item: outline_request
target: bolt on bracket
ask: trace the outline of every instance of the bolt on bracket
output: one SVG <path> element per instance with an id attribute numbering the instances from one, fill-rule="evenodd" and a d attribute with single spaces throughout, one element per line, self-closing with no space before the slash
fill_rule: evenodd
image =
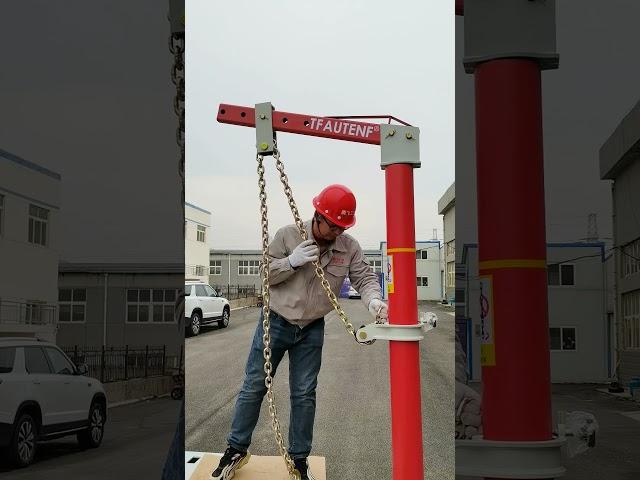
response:
<path id="1" fill-rule="evenodd" d="M 270 102 L 263 103 L 255 104 L 255 119 L 256 141 L 256 147 L 258 155 L 272 155 L 274 151 L 276 135 L 273 129 L 273 108 Z"/>

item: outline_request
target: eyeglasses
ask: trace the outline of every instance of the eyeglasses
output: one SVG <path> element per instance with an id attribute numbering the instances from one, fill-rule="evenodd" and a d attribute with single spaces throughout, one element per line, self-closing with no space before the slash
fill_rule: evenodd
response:
<path id="1" fill-rule="evenodd" d="M 345 231 L 345 228 L 344 228 L 340 226 L 336 225 L 325 218 L 324 216 L 320 215 L 320 217 L 326 224 L 329 228 L 329 229 L 335 233 L 341 233 Z"/>

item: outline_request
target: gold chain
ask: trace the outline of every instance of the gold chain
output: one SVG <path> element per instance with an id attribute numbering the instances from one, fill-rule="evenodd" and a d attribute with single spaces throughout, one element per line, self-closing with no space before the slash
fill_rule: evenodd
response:
<path id="1" fill-rule="evenodd" d="M 262 257 L 261 274 L 263 296 L 263 330 L 265 385 L 267 389 L 268 406 L 271 422 L 279 452 L 286 464 L 290 480 L 300 480 L 300 475 L 292 459 L 288 453 L 277 416 L 277 411 L 273 389 L 273 366 L 271 361 L 270 312 L 269 262 L 268 247 L 269 240 L 268 229 L 268 216 L 264 161 L 264 157 L 257 153 L 257 166 L 261 219 Z M 284 171 L 284 164 L 280 159 L 280 155 L 274 140 L 274 150 L 273 154 L 280 177 L 281 182 L 297 227 L 303 240 L 307 240 L 308 237 L 295 202 L 292 191 L 289 185 L 288 178 Z M 324 275 L 324 271 L 319 260 L 313 262 L 316 276 L 320 279 L 323 287 L 333 307 L 343 322 L 347 331 L 355 337 L 355 330 L 344 312 Z"/>
<path id="2" fill-rule="evenodd" d="M 267 390 L 268 405 L 272 428 L 274 432 L 279 452 L 285 461 L 289 475 L 290 480 L 300 480 L 300 476 L 290 455 L 288 454 L 278 420 L 273 389 L 272 362 L 271 364 L 270 311 L 269 270 L 268 241 L 268 226 L 266 185 L 264 174 L 263 155 L 257 155 L 259 181 L 258 179 L 261 217 L 262 254 L 261 273 L 263 296 L 263 340 L 264 348 L 263 353 L 264 359 L 265 383 Z"/>
<path id="3" fill-rule="evenodd" d="M 280 154 L 274 140 L 274 151 L 273 155 L 276 162 L 276 167 L 280 174 L 280 179 L 292 213 L 300 234 L 303 240 L 308 240 L 307 233 L 299 214 L 287 176 L 284 171 L 284 165 L 280 158 Z M 334 309 L 342 321 L 348 333 L 355 337 L 355 331 L 346 314 L 338 302 L 337 298 L 331 289 L 328 281 L 326 280 L 323 268 L 320 264 L 320 259 L 313 262 L 316 276 L 320 279 L 322 286 Z"/>

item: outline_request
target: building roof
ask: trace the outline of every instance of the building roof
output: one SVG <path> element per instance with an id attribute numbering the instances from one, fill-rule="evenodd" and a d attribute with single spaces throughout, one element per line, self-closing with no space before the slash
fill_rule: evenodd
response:
<path id="1" fill-rule="evenodd" d="M 597 242 L 547 242 L 547 248 L 596 248 L 600 249 L 600 257 L 603 262 L 606 260 L 605 255 L 605 242 L 595 241 Z M 467 253 L 471 248 L 478 248 L 478 244 L 476 243 L 463 244 L 461 263 L 466 263 L 466 259 Z"/>
<path id="2" fill-rule="evenodd" d="M 0 158 L 20 165 L 42 174 L 46 175 L 57 180 L 61 180 L 61 175 L 58 173 L 41 166 L 2 149 L 0 149 Z"/>
<path id="3" fill-rule="evenodd" d="M 210 256 L 217 255 L 230 255 L 228 254 L 235 255 L 262 255 L 262 250 L 257 250 L 228 249 L 224 250 L 220 249 L 210 249 Z"/>
<path id="4" fill-rule="evenodd" d="M 59 265 L 59 273 L 98 273 L 139 274 L 184 274 L 185 267 L 183 264 L 167 263 L 81 263 L 61 262 Z"/>
<path id="5" fill-rule="evenodd" d="M 188 202 L 185 202 L 185 206 L 186 206 L 190 207 L 207 214 L 211 215 L 211 212 L 195 205 Z"/>
<path id="6" fill-rule="evenodd" d="M 600 179 L 606 179 L 613 180 L 632 162 L 640 160 L 640 100 L 624 118 L 620 123 L 615 130 L 602 146 L 599 153 L 600 161 Z"/>
<path id="7" fill-rule="evenodd" d="M 438 202 L 438 214 L 443 215 L 452 207 L 455 205 L 455 181 L 445 192 Z"/>

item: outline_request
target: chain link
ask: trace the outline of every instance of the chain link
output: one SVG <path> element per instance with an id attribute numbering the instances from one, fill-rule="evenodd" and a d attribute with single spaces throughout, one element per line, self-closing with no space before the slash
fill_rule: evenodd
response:
<path id="1" fill-rule="evenodd" d="M 178 173 L 181 184 L 181 207 L 184 218 L 185 192 L 185 65 L 184 61 L 185 45 L 185 32 L 174 32 L 169 38 L 169 50 L 174 56 L 174 61 L 171 72 L 171 78 L 176 88 L 176 93 L 173 103 L 174 110 L 178 118 L 178 126 L 176 130 L 176 141 L 180 150 L 178 169 Z"/>
<path id="2" fill-rule="evenodd" d="M 268 216 L 264 161 L 264 156 L 257 154 L 257 166 L 261 219 L 262 257 L 261 274 L 263 296 L 263 330 L 265 385 L 267 389 L 268 406 L 271 422 L 279 452 L 285 461 L 289 474 L 290 480 L 300 480 L 299 472 L 295 468 L 295 464 L 288 453 L 277 416 L 277 411 L 273 389 L 273 381 L 271 357 L 270 314 L 270 294 L 268 245 L 269 241 L 268 226 Z M 275 139 L 273 155 L 280 178 L 296 225 L 303 240 L 307 240 L 308 236 L 294 199 L 293 195 Z M 334 309 L 342 321 L 348 333 L 356 337 L 356 333 L 346 314 L 340 305 L 325 276 L 319 260 L 313 262 L 316 276 L 320 279 L 322 285 Z"/>
<path id="3" fill-rule="evenodd" d="M 269 264 L 268 245 L 269 240 L 268 233 L 268 225 L 266 183 L 264 177 L 264 156 L 257 154 L 258 169 L 258 180 L 260 204 L 261 220 L 262 254 L 261 275 L 263 294 L 263 341 L 264 347 L 263 354 L 264 358 L 265 384 L 267 391 L 268 407 L 271 420 L 271 425 L 274 432 L 279 452 L 285 461 L 289 475 L 290 480 L 300 480 L 300 473 L 295 469 L 295 465 L 286 448 L 277 415 L 277 411 L 273 389 L 273 381 L 271 357 L 270 316 Z"/>
<path id="4" fill-rule="evenodd" d="M 308 237 L 296 205 L 291 188 L 289 184 L 288 178 L 284 170 L 284 165 L 280 158 L 280 153 L 274 140 L 274 151 L 273 155 L 276 162 L 276 167 L 280 174 L 280 180 L 284 188 L 284 192 L 287 198 L 296 225 L 303 240 L 307 240 Z M 336 296 L 331 289 L 329 282 L 325 278 L 324 270 L 319 259 L 313 262 L 316 276 L 320 279 L 322 286 L 332 306 L 342 321 L 348 333 L 356 337 L 355 329 L 349 320 L 346 314 L 340 305 Z"/>

